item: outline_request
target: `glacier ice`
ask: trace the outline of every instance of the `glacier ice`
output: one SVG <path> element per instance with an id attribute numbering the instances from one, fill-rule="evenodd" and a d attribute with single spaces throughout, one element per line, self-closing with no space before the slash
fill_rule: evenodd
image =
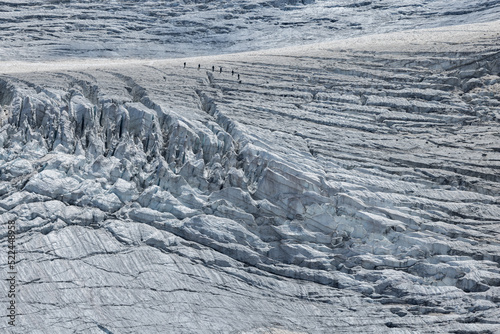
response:
<path id="1" fill-rule="evenodd" d="M 415 0 L 379 0 L 375 1 L 357 0 L 171 0 L 167 1 L 145 0 L 94 1 L 90 0 L 5 0 L 0 3 L 0 36 L 2 40 L 0 51 L 0 60 L 22 60 L 39 61 L 79 57 L 92 58 L 102 57 L 111 58 L 123 57 L 144 59 L 200 56 L 248 51 L 307 44 L 370 34 L 409 29 L 486 22 L 499 19 L 500 9 L 497 0 L 470 0 L 466 2 L 442 0 L 423 1 Z"/>
<path id="2" fill-rule="evenodd" d="M 366 37 L 307 47 L 208 58 L 184 59 L 121 62 L 89 67 L 86 62 L 65 63 L 45 70 L 6 70 L 0 79 L 0 104 L 5 107 L 0 132 L 0 232 L 6 245 L 7 221 L 15 218 L 18 229 L 19 264 L 19 333 L 111 332 L 232 333 L 423 332 L 492 333 L 498 330 L 500 291 L 500 222 L 499 175 L 500 65 L 497 45 L 500 23 L 490 23 Z M 211 73 L 213 64 L 241 72 L 241 84 L 228 71 Z"/>

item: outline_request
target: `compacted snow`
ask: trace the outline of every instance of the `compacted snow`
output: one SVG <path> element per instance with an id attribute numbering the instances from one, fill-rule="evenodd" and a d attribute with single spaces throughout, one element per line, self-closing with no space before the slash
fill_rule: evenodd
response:
<path id="1" fill-rule="evenodd" d="M 219 56 L 162 60 L 72 60 L 42 63 L 2 62 L 0 68 L 0 229 L 3 250 L 7 245 L 7 221 L 15 221 L 17 229 L 17 322 L 15 329 L 2 320 L 0 329 L 14 333 L 494 333 L 499 332 L 500 274 L 500 20 L 487 23 L 366 36 L 307 46 Z M 1 272 L 8 272 L 6 252 L 2 252 Z M 8 305 L 7 296 L 1 295 L 1 305 Z"/>

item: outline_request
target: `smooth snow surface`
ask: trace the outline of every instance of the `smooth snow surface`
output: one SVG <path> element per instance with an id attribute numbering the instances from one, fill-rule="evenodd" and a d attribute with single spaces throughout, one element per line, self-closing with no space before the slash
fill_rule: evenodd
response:
<path id="1" fill-rule="evenodd" d="M 168 60 L 74 61 L 51 63 L 2 63 L 0 82 L 0 232 L 5 250 L 8 220 L 16 219 L 18 230 L 18 324 L 14 331 L 2 320 L 0 330 L 16 333 L 201 333 L 495 333 L 499 332 L 500 274 L 500 21 L 487 23 L 372 36 L 308 46 L 232 55 Z M 2 255 L 1 272 L 6 272 L 6 256 Z M 3 293 L 0 304 L 9 302 Z M 326 2 L 309 2 L 316 7 Z"/>

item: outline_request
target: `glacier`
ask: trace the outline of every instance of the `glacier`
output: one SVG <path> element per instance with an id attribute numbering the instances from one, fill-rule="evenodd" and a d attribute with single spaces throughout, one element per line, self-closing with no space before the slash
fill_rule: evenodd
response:
<path id="1" fill-rule="evenodd" d="M 206 56 L 158 59 L 145 51 L 141 60 L 128 53 L 113 59 L 79 57 L 54 61 L 48 54 L 36 63 L 27 52 L 25 58 L 10 56 L 0 64 L 0 229 L 2 249 L 7 249 L 8 221 L 16 221 L 18 250 L 17 321 L 15 328 L 2 321 L 0 330 L 11 333 L 240 333 L 252 334 L 343 333 L 498 333 L 500 324 L 500 48 L 500 21 L 483 22 L 491 17 L 485 14 L 479 23 L 402 31 L 396 26 L 375 35 L 364 35 L 308 45 Z M 318 1 L 276 1 L 265 9 L 289 12 L 275 6 L 297 6 L 292 12 L 330 3 Z M 3 251 L 0 272 L 7 273 L 7 254 Z M 200 1 L 207 6 L 229 6 L 227 2 Z M 78 6 L 73 2 L 58 1 L 55 5 Z M 8 305 L 7 295 L 0 295 L 0 304 Z M 487 13 L 499 7 L 490 0 Z M 83 1 L 80 6 L 107 6 Z M 188 5 L 198 1 L 171 1 Z M 473 11 L 454 15 L 479 15 Z M 2 53 L 15 51 L 3 46 Z"/>
<path id="2" fill-rule="evenodd" d="M 207 0 L 111 0 L 107 1 L 83 0 L 2 0 L 0 4 L 0 36 L 2 43 L 0 50 L 0 61 L 13 59 L 34 61 L 80 57 L 132 58 L 151 59 L 213 55 L 316 43 L 377 33 L 494 21 L 500 17 L 500 8 L 498 0 L 470 0 L 466 2 L 443 0 L 422 1 L 416 0 Z"/>

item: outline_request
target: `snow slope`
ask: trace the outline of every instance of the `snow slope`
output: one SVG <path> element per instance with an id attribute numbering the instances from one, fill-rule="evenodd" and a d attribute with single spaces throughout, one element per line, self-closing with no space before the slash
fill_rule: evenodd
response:
<path id="1" fill-rule="evenodd" d="M 7 220 L 17 220 L 19 256 L 18 325 L 13 333 L 338 333 L 496 333 L 499 327 L 500 277 L 500 131 L 500 21 L 488 23 L 377 35 L 308 46 L 231 55 L 167 60 L 70 61 L 53 63 L 3 63 L 0 84 L 1 121 L 0 136 L 0 211 L 2 248 L 6 247 Z M 6 272 L 4 251 L 0 269 Z M 13 330 L 3 321 L 2 330 Z"/>
<path id="2" fill-rule="evenodd" d="M 277 47 L 292 46 L 362 35 L 417 28 L 425 28 L 497 20 L 500 16 L 500 0 L 475 0 L 465 1 L 434 0 L 430 1 L 412 0 L 182 0 L 157 1 L 153 0 L 77 1 L 71 0 L 2 0 L 0 4 L 0 60 L 42 60 L 72 57 L 145 58 L 165 58 L 195 56 L 266 49 Z"/>

